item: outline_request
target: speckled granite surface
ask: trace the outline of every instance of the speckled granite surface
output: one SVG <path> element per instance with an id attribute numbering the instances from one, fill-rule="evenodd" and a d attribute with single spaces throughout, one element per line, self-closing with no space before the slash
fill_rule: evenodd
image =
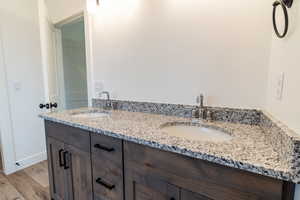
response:
<path id="1" fill-rule="evenodd" d="M 188 117 L 192 117 L 192 110 L 196 108 L 196 106 L 189 105 L 175 104 L 156 103 L 146 102 L 126 101 L 118 100 L 112 100 L 112 103 L 115 109 L 133 112 L 141 112 L 148 113 L 161 114 L 171 116 Z M 261 112 L 257 110 L 243 109 L 224 108 L 212 107 L 206 107 L 212 114 L 214 121 L 220 121 L 236 123 L 256 125 L 260 124 Z M 103 108 L 105 106 L 106 100 L 100 99 L 93 99 L 93 107 Z"/>
<path id="2" fill-rule="evenodd" d="M 273 148 L 279 154 L 280 158 L 284 158 L 283 161 L 285 161 L 287 165 L 289 165 L 291 169 L 294 173 L 294 177 L 292 179 L 297 180 L 294 182 L 300 182 L 300 135 L 296 133 L 290 129 L 284 124 L 278 120 L 273 117 L 272 115 L 263 110 L 261 119 L 260 126 L 265 134 L 266 140 Z"/>
<path id="3" fill-rule="evenodd" d="M 299 168 L 295 168 L 296 163 L 291 163 L 291 157 L 295 155 L 293 146 L 286 148 L 282 147 L 282 152 L 275 149 L 272 144 L 277 142 L 269 142 L 270 138 L 270 134 L 266 134 L 259 125 L 253 125 L 218 121 L 214 122 L 205 122 L 205 126 L 211 126 L 225 131 L 231 135 L 233 139 L 227 142 L 217 143 L 211 142 L 195 141 L 171 136 L 163 132 L 160 128 L 163 124 L 171 122 L 194 123 L 199 123 L 187 117 L 182 117 L 162 115 L 148 113 L 132 112 L 116 110 L 112 111 L 109 116 L 100 118 L 85 119 L 72 116 L 77 113 L 88 112 L 94 112 L 102 109 L 93 108 L 86 108 L 82 109 L 40 115 L 44 119 L 76 127 L 100 134 L 102 134 L 165 150 L 196 158 L 205 160 L 227 166 L 232 167 L 283 180 L 300 183 L 299 172 Z M 285 155 L 289 155 L 286 159 Z"/>

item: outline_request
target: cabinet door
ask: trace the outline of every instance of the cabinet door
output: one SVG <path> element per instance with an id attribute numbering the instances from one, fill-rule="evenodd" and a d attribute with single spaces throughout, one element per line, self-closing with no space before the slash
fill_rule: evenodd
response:
<path id="1" fill-rule="evenodd" d="M 192 192 L 187 190 L 181 189 L 181 200 L 214 200 L 210 198 L 209 198 L 204 195 Z"/>
<path id="2" fill-rule="evenodd" d="M 179 192 L 179 188 L 164 181 L 159 179 L 152 176 L 148 176 L 144 174 L 139 174 L 131 171 L 127 171 L 125 176 L 126 180 L 125 185 L 125 190 L 126 200 L 178 200 L 180 199 Z"/>
<path id="3" fill-rule="evenodd" d="M 67 145 L 66 148 L 66 165 L 65 167 L 67 175 L 68 194 L 67 195 L 68 200 L 92 200 L 92 178 L 91 159 L 90 152 L 86 152 L 70 145 Z"/>
<path id="4" fill-rule="evenodd" d="M 66 184 L 67 184 L 66 179 L 66 174 L 63 166 L 63 162 L 64 144 L 61 142 L 50 137 L 47 137 L 47 150 L 48 156 L 49 176 L 50 186 L 51 198 L 55 200 L 66 200 L 67 189 Z"/>

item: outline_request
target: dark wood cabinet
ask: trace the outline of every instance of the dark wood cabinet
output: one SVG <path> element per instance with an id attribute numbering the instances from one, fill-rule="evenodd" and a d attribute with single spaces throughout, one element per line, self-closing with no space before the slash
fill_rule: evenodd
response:
<path id="1" fill-rule="evenodd" d="M 214 200 L 210 198 L 200 194 L 193 192 L 187 190 L 181 189 L 181 196 L 180 200 Z"/>
<path id="2" fill-rule="evenodd" d="M 125 195 L 125 199 L 136 200 L 180 200 L 180 189 L 174 185 L 170 184 L 164 180 L 162 180 L 158 177 L 153 176 L 145 174 L 141 174 L 138 172 L 134 170 L 127 169 L 126 171 L 125 182 L 126 190 Z"/>
<path id="3" fill-rule="evenodd" d="M 232 168 L 227 167 L 177 154 L 125 141 L 124 144 L 125 187 L 127 200 L 132 200 L 138 191 L 135 187 L 139 186 L 140 182 L 144 191 L 149 191 L 149 200 L 152 199 L 151 194 L 153 182 L 160 180 L 162 183 L 174 185 L 179 188 L 181 195 L 181 200 L 187 199 L 204 200 L 287 200 L 284 196 L 285 187 L 290 187 L 286 182 Z"/>
<path id="4" fill-rule="evenodd" d="M 46 132 L 49 167 L 51 196 L 52 200 L 293 200 L 295 184 L 228 167 L 166 151 L 98 134 L 93 133 L 57 123 L 46 121 Z"/>
<path id="5" fill-rule="evenodd" d="M 67 193 L 68 188 L 66 186 L 67 184 L 66 171 L 63 167 L 63 161 L 64 143 L 61 142 L 57 140 L 47 137 L 47 145 L 48 165 L 49 169 L 50 185 L 50 189 L 51 197 L 55 200 L 63 200 L 67 199 Z"/>
<path id="6" fill-rule="evenodd" d="M 81 136 L 75 132 L 82 133 L 82 131 L 73 129 L 63 128 L 62 126 L 58 126 L 54 123 L 48 122 L 46 125 L 46 135 L 49 166 L 49 174 L 50 184 L 51 198 L 54 200 L 93 200 L 92 181 L 91 155 L 90 152 L 90 144 L 84 146 L 84 141 L 79 141 L 75 142 L 76 146 L 74 145 L 68 144 L 67 130 L 73 130 L 71 133 L 73 138 L 79 137 L 80 140 L 86 138 Z M 62 133 L 60 139 L 59 133 Z M 85 136 L 90 140 L 88 135 Z"/>
<path id="7" fill-rule="evenodd" d="M 94 200 L 122 200 L 123 198 L 123 162 L 123 140 L 115 139 L 111 137 L 93 134 L 91 136 L 92 159 L 93 173 L 93 180 L 94 196 Z"/>
<path id="8" fill-rule="evenodd" d="M 90 152 L 86 152 L 71 145 L 66 145 L 65 150 L 66 148 L 67 156 L 67 167 L 68 169 L 66 171 L 67 175 L 68 197 L 67 199 L 74 200 L 92 200 L 93 198 L 92 183 L 92 176 L 91 159 Z"/>

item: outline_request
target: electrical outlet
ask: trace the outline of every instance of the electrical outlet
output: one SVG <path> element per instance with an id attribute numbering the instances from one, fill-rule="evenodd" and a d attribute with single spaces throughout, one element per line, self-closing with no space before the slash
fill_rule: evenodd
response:
<path id="1" fill-rule="evenodd" d="M 284 87 L 285 76 L 284 72 L 280 72 L 282 73 L 279 73 L 276 79 L 276 84 L 275 82 L 276 86 L 275 85 L 276 89 L 275 87 L 276 90 L 276 99 L 280 101 L 281 101 L 283 97 L 283 93 Z"/>

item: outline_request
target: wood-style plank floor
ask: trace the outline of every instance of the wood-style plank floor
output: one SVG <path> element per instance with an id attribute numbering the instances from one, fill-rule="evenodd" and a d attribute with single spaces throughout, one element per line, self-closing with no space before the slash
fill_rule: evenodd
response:
<path id="1" fill-rule="evenodd" d="M 0 200 L 50 200 L 49 190 L 47 162 L 45 161 L 28 168 L 8 176 L 6 176 L 2 173 L 0 173 Z"/>

